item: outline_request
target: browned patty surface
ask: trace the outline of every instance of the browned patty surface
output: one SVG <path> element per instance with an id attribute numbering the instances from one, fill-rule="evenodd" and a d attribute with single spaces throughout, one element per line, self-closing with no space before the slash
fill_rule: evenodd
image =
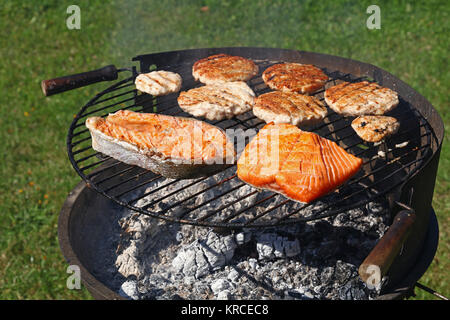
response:
<path id="1" fill-rule="evenodd" d="M 251 60 L 242 57 L 225 54 L 217 54 L 199 60 L 194 63 L 192 71 L 194 79 L 206 84 L 221 82 L 242 81 L 247 81 L 258 74 L 258 66 Z"/>
<path id="2" fill-rule="evenodd" d="M 396 118 L 387 116 L 360 116 L 353 120 L 351 126 L 360 137 L 364 140 L 370 142 L 377 142 L 382 140 L 391 135 L 395 134 L 399 130 L 400 125 Z"/>
<path id="3" fill-rule="evenodd" d="M 256 98 L 253 112 L 257 117 L 268 123 L 273 122 L 277 124 L 280 123 L 289 123 L 297 126 L 300 125 L 308 125 L 313 124 L 323 119 L 327 113 L 327 109 L 321 101 L 314 97 L 292 92 L 273 91 L 261 95 Z"/>
<path id="4" fill-rule="evenodd" d="M 178 104 L 183 110 L 197 117 L 203 117 L 210 120 L 216 120 L 229 119 L 236 115 L 250 111 L 254 104 L 254 99 L 255 95 L 251 88 L 244 82 L 239 81 L 227 82 L 207 85 L 200 87 L 191 89 L 185 92 L 181 92 L 178 98 Z"/>
<path id="5" fill-rule="evenodd" d="M 372 115 L 382 115 L 394 109 L 399 104 L 398 96 L 396 92 L 388 88 L 382 87 L 376 83 L 372 83 L 367 81 L 363 81 L 355 83 L 343 82 L 326 90 L 324 95 L 325 101 L 331 109 L 340 114 L 347 116 Z"/>
<path id="6" fill-rule="evenodd" d="M 264 81 L 271 89 L 287 92 L 312 93 L 323 87 L 328 79 L 327 75 L 320 69 L 312 65 L 295 63 L 282 63 L 271 66 L 263 72 L 262 77 Z"/>

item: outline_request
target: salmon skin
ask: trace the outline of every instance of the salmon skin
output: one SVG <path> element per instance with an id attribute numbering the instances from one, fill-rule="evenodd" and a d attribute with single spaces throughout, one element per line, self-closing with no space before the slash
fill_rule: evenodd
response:
<path id="1" fill-rule="evenodd" d="M 237 163 L 237 174 L 240 179 L 256 188 L 267 189 L 280 193 L 293 200 L 305 203 L 309 203 L 334 190 L 357 173 L 362 164 L 362 160 L 348 153 L 334 142 L 321 137 L 314 133 L 303 131 L 291 124 L 278 124 L 270 123 L 265 125 L 245 148 Z"/>
<path id="2" fill-rule="evenodd" d="M 227 137 L 223 130 L 205 122 L 189 118 L 178 117 L 149 113 L 141 113 L 125 110 L 121 110 L 104 118 L 98 117 L 91 117 L 86 120 L 86 125 L 91 134 L 93 149 L 128 164 L 136 165 L 162 175 L 168 178 L 193 178 L 210 175 L 234 164 L 235 160 L 235 152 L 233 144 Z"/>

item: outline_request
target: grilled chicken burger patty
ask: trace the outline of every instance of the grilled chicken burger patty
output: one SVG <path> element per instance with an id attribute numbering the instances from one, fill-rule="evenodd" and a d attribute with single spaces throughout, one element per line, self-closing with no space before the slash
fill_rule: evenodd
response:
<path id="1" fill-rule="evenodd" d="M 351 126 L 360 137 L 364 140 L 370 142 L 376 142 L 380 141 L 389 136 L 396 133 L 399 129 L 400 125 L 396 118 L 387 116 L 360 116 L 353 120 Z"/>
<path id="2" fill-rule="evenodd" d="M 253 110 L 254 115 L 268 123 L 272 122 L 276 124 L 283 123 L 289 123 L 297 126 L 314 124 L 323 119 L 327 113 L 327 109 L 320 100 L 314 97 L 291 92 L 272 91 L 261 95 L 256 98 Z"/>
<path id="3" fill-rule="evenodd" d="M 324 95 L 325 101 L 331 109 L 340 114 L 347 116 L 372 115 L 382 115 L 390 111 L 396 107 L 399 102 L 397 93 L 389 88 L 381 87 L 380 85 L 366 81 L 364 81 L 355 83 L 343 82 L 326 90 Z"/>
<path id="4" fill-rule="evenodd" d="M 286 92 L 312 93 L 323 87 L 328 79 L 328 76 L 320 69 L 312 65 L 295 63 L 280 63 L 282 64 L 277 64 L 270 67 L 265 70 L 262 75 L 263 80 L 271 89 Z"/>
<path id="5" fill-rule="evenodd" d="M 136 77 L 135 82 L 136 87 L 139 91 L 144 92 L 150 94 L 154 96 L 161 96 L 176 92 L 177 92 L 181 89 L 182 79 L 180 75 L 176 73 L 167 71 L 153 71 L 153 72 L 141 74 Z"/>
<path id="6" fill-rule="evenodd" d="M 244 82 L 239 81 L 233 82 L 218 83 L 213 85 L 207 85 L 189 90 L 185 92 L 181 92 L 178 98 L 178 104 L 184 111 L 191 114 L 196 117 L 203 117 L 210 120 L 216 120 L 229 119 L 236 115 L 244 113 L 251 110 L 254 104 L 255 95 L 251 88 Z"/>
<path id="7" fill-rule="evenodd" d="M 249 80 L 258 74 L 258 66 L 251 60 L 242 57 L 225 54 L 216 54 L 218 55 L 213 55 L 195 62 L 192 69 L 194 79 L 206 84 L 240 81 L 247 81 Z"/>

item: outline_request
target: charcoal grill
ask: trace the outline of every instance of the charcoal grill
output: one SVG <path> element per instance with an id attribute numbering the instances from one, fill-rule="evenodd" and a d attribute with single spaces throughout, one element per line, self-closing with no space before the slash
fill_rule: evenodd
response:
<path id="1" fill-rule="evenodd" d="M 366 266 L 375 264 L 381 267 L 383 275 L 389 272 L 392 284 L 400 277 L 401 269 L 414 264 L 425 240 L 430 220 L 431 204 L 444 130 L 442 120 L 428 101 L 409 86 L 384 70 L 369 64 L 334 56 L 301 51 L 266 48 L 236 48 L 232 47 L 188 50 L 141 55 L 132 59 L 139 64 L 130 68 L 116 69 L 113 65 L 90 72 L 41 82 L 44 94 L 49 95 L 84 86 L 95 82 L 117 80 L 120 72 L 128 74 L 92 98 L 76 115 L 70 127 L 67 139 L 67 148 L 70 161 L 87 186 L 119 205 L 149 216 L 172 222 L 222 229 L 258 228 L 294 223 L 300 223 L 332 216 L 353 208 L 361 206 L 380 197 L 387 198 L 392 208 L 392 232 L 387 233 L 362 265 Z M 321 136 L 332 140 L 349 152 L 364 160 L 362 170 L 334 193 L 329 204 L 317 210 L 306 210 L 315 204 L 299 204 L 274 193 L 258 201 L 255 205 L 263 206 L 270 200 L 272 204 L 262 212 L 256 212 L 253 206 L 244 207 L 239 210 L 226 210 L 258 192 L 254 191 L 239 195 L 239 190 L 246 184 L 237 179 L 235 166 L 213 176 L 189 180 L 178 180 L 168 179 L 141 168 L 128 165 L 94 151 L 91 146 L 91 137 L 84 124 L 88 116 L 105 116 L 116 111 L 125 109 L 140 112 L 149 112 L 190 117 L 179 108 L 176 99 L 177 93 L 158 98 L 135 90 L 134 79 L 138 74 L 156 70 L 165 70 L 179 73 L 183 79 L 182 91 L 202 85 L 193 79 L 191 70 L 194 61 L 219 52 L 251 58 L 259 67 L 259 75 L 247 82 L 257 95 L 270 91 L 261 79 L 261 73 L 268 67 L 279 62 L 295 62 L 312 64 L 322 69 L 330 78 L 324 89 L 313 94 L 322 101 L 325 89 L 342 81 L 356 82 L 366 80 L 375 82 L 398 92 L 400 105 L 388 114 L 398 118 L 401 125 L 397 134 L 380 144 L 366 143 L 357 136 L 350 125 L 352 119 L 343 117 L 331 111 L 321 124 L 310 129 Z M 265 123 L 254 116 L 251 111 L 231 119 L 209 122 L 224 129 L 259 130 Z M 215 195 L 188 209 L 184 208 L 184 203 L 213 190 Z M 151 201 L 143 206 L 136 205 L 143 197 L 153 197 Z M 187 194 L 186 198 L 171 201 L 181 190 Z M 213 210 L 203 210 L 219 201 L 221 205 Z M 367 279 L 368 275 L 362 268 L 359 274 Z M 158 187 L 148 190 L 156 182 L 160 182 Z M 169 205 L 159 206 L 163 201 Z M 407 237 L 410 232 L 415 237 Z"/>

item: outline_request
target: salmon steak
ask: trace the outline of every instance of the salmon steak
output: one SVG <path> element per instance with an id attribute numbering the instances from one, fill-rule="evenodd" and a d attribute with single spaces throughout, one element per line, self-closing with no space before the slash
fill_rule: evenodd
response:
<path id="1" fill-rule="evenodd" d="M 93 149 L 125 163 L 138 166 L 152 171 L 168 178 L 194 178 L 212 174 L 234 164 L 235 158 L 234 144 L 229 140 L 223 130 L 200 120 L 150 113 L 141 113 L 125 110 L 121 110 L 104 118 L 98 117 L 91 117 L 86 120 L 86 125 L 91 134 Z"/>
<path id="2" fill-rule="evenodd" d="M 237 163 L 237 175 L 243 181 L 257 188 L 271 190 L 281 194 L 293 200 L 305 203 L 309 203 L 333 191 L 357 173 L 362 165 L 362 160 L 348 153 L 334 142 L 321 137 L 315 133 L 304 131 L 291 124 L 279 124 L 269 123 L 262 128 L 246 147 L 242 153 Z"/>

